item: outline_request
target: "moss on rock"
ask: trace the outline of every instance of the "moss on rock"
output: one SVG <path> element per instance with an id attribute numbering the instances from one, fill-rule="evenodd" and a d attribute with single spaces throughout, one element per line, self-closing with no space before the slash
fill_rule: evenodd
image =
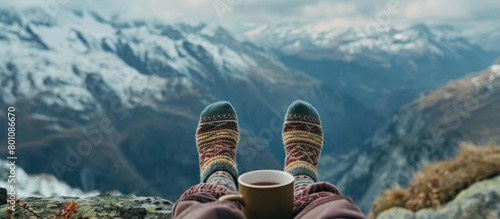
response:
<path id="1" fill-rule="evenodd" d="M 173 203 L 167 200 L 157 197 L 139 197 L 132 195 L 117 195 L 104 194 L 96 196 L 84 198 L 72 197 L 57 197 L 45 198 L 31 197 L 21 199 L 21 204 L 26 203 L 35 214 L 33 214 L 19 206 L 15 207 L 14 218 L 36 218 L 35 213 L 42 218 L 48 218 L 54 215 L 66 204 L 73 201 L 78 203 L 75 214 L 71 218 L 144 218 L 167 219 L 171 219 L 171 211 Z M 7 205 L 0 205 L 0 218 L 7 218 Z"/>

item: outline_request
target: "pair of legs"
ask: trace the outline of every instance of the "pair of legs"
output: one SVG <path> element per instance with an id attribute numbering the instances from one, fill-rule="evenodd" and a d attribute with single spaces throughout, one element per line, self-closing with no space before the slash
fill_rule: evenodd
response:
<path id="1" fill-rule="evenodd" d="M 232 216 L 239 219 L 238 204 L 216 201 L 221 195 L 237 193 L 237 179 L 238 175 L 236 161 L 236 150 L 239 139 L 238 123 L 235 109 L 227 102 L 216 102 L 205 108 L 201 114 L 196 136 L 200 165 L 200 184 L 192 187 L 184 193 L 174 207 L 174 218 L 182 218 L 205 206 L 205 210 L 199 210 L 200 218 L 228 218 Z M 355 210 L 359 211 L 352 201 L 342 196 L 336 187 L 328 183 L 317 183 L 318 178 L 317 167 L 323 143 L 323 132 L 318 112 L 313 106 L 303 101 L 296 101 L 288 107 L 282 133 L 286 156 L 284 170 L 295 177 L 294 186 L 294 215 L 300 216 L 302 210 L 309 206 L 318 199 L 338 200 L 345 199 L 354 206 Z"/>
<path id="2" fill-rule="evenodd" d="M 229 103 L 225 102 L 217 102 L 207 107 L 202 113 L 196 136 L 196 138 L 200 161 L 201 182 L 218 185 L 222 186 L 232 191 L 236 191 L 236 180 L 238 176 L 235 155 L 239 136 L 238 131 L 238 124 L 235 111 Z M 320 155 L 323 141 L 323 133 L 318 113 L 310 104 L 300 101 L 296 101 L 289 108 L 286 115 L 283 131 L 283 140 L 285 147 L 286 158 L 285 161 L 285 171 L 290 173 L 295 176 L 295 193 L 298 194 L 307 186 L 316 182 L 318 177 L 317 173 L 318 159 Z"/>

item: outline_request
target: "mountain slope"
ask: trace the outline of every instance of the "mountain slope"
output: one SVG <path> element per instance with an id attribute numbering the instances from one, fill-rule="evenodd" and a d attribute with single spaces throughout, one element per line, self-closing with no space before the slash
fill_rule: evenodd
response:
<path id="1" fill-rule="evenodd" d="M 456 154 L 459 142 L 469 142 L 480 145 L 490 141 L 495 142 L 500 142 L 500 121 L 498 115 L 500 108 L 500 71 L 500 65 L 494 65 L 484 72 L 471 75 L 459 80 L 452 81 L 444 85 L 422 97 L 406 105 L 395 114 L 375 135 L 370 142 L 370 148 L 363 152 L 359 153 L 357 159 L 352 164 L 353 168 L 338 181 L 337 185 L 350 195 L 359 204 L 363 211 L 367 212 L 375 198 L 384 190 L 394 185 L 407 186 L 414 174 L 423 164 L 449 158 Z"/>
<path id="2" fill-rule="evenodd" d="M 281 126 L 287 105 L 296 99 L 305 99 L 315 105 L 322 115 L 325 133 L 329 136 L 325 141 L 325 154 L 350 150 L 372 135 L 382 119 L 353 98 L 337 91 L 302 73 L 288 69 L 274 55 L 249 43 L 240 43 L 221 27 L 206 25 L 193 26 L 184 24 L 169 25 L 154 21 L 132 21 L 128 22 L 108 21 L 93 13 L 84 11 L 61 11 L 56 18 L 48 16 L 41 10 L 16 11 L 2 10 L 0 14 L 0 115 L 5 115 L 7 106 L 15 106 L 18 119 L 18 153 L 25 157 L 19 165 L 31 173 L 51 173 L 72 185 L 87 190 L 107 191 L 117 189 L 124 193 L 133 193 L 145 195 L 161 195 L 173 200 L 190 186 L 198 182 L 198 161 L 194 138 L 199 112 L 209 103 L 218 100 L 229 100 L 237 109 L 241 132 L 238 160 L 240 171 L 267 168 L 282 168 L 283 152 L 281 140 Z M 0 130 L 0 142 L 6 135 L 5 130 Z M 1 147 L 0 154 L 6 154 L 5 147 Z M 0 116 L 0 122 L 5 122 L 5 116 Z"/>

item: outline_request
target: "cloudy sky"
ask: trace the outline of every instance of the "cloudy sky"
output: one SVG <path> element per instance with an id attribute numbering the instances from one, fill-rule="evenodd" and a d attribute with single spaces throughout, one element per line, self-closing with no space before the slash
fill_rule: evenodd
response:
<path id="1" fill-rule="evenodd" d="M 158 18 L 167 22 L 184 22 L 195 23 L 200 22 L 217 23 L 230 29 L 235 29 L 250 25 L 257 25 L 276 22 L 297 21 L 314 21 L 327 22 L 336 25 L 362 25 L 377 19 L 392 25 L 415 23 L 419 22 L 456 24 L 469 23 L 498 23 L 500 19 L 500 0 L 494 0 L 231 0 L 80 0 L 21 0 L 19 1 L 2 1 L 0 7 L 46 7 L 50 10 L 67 7 L 85 8 L 97 11 L 102 14 L 111 14 L 116 13 L 123 17 L 132 18 Z"/>

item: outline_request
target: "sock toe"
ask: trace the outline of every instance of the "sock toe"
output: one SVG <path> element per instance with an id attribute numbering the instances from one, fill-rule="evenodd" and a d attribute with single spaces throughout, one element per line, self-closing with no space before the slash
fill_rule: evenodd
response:
<path id="1" fill-rule="evenodd" d="M 201 114 L 202 117 L 208 116 L 224 114 L 236 114 L 235 110 L 231 104 L 229 102 L 225 101 L 220 101 L 211 104 L 204 109 Z"/>
<path id="2" fill-rule="evenodd" d="M 287 114 L 299 114 L 313 116 L 319 117 L 319 113 L 317 111 L 312 105 L 307 102 L 300 100 L 296 100 L 290 105 L 287 111 Z"/>

